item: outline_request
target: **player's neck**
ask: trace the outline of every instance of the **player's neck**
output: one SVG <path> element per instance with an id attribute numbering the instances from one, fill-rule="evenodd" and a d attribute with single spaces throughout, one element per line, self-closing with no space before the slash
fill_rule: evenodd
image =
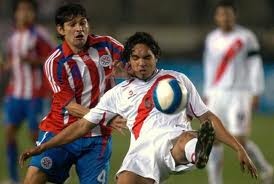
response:
<path id="1" fill-rule="evenodd" d="M 16 29 L 17 29 L 22 31 L 27 29 L 32 26 L 30 25 L 32 24 L 22 23 L 17 23 L 16 25 Z"/>
<path id="2" fill-rule="evenodd" d="M 228 26 L 230 27 L 220 27 L 221 32 L 225 34 L 227 34 L 231 32 L 235 29 L 235 26 L 230 26 L 232 27 Z"/>
<path id="3" fill-rule="evenodd" d="M 149 81 L 150 80 L 159 73 L 160 70 L 156 68 L 150 76 L 144 79 L 143 79 L 136 77 L 139 79 L 145 82 Z"/>
<path id="4" fill-rule="evenodd" d="M 68 43 L 71 49 L 74 54 L 79 54 L 84 51 L 85 51 L 87 47 L 86 46 L 86 45 L 83 46 L 78 48 L 78 47 L 73 46 Z"/>
<path id="5" fill-rule="evenodd" d="M 233 31 L 233 29 L 221 29 L 222 33 L 227 34 Z"/>

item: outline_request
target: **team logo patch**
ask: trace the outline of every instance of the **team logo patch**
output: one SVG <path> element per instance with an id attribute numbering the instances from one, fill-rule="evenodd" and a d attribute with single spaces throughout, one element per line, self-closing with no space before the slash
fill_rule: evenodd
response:
<path id="1" fill-rule="evenodd" d="M 89 56 L 85 55 L 84 55 L 82 59 L 84 60 L 82 61 L 88 61 L 89 60 Z"/>
<path id="2" fill-rule="evenodd" d="M 52 159 L 49 157 L 43 157 L 41 160 L 41 166 L 45 169 L 50 169 L 52 166 Z"/>
<path id="3" fill-rule="evenodd" d="M 152 109 L 153 107 L 153 103 L 151 98 L 149 97 L 148 97 L 144 100 L 144 104 L 147 109 Z"/>
<path id="4" fill-rule="evenodd" d="M 110 55 L 102 55 L 99 60 L 100 65 L 104 67 L 107 67 L 111 65 L 112 61 L 112 59 Z"/>
<path id="5" fill-rule="evenodd" d="M 128 99 L 129 99 L 136 95 L 131 89 L 128 93 Z"/>

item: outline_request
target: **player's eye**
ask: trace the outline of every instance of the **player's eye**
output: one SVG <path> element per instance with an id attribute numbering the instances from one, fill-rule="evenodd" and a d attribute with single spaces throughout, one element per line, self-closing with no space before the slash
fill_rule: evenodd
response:
<path id="1" fill-rule="evenodd" d="M 134 55 L 130 57 L 132 58 L 130 59 L 134 60 L 138 60 L 139 58 L 139 57 Z"/>
<path id="2" fill-rule="evenodd" d="M 80 23 L 81 26 L 85 26 L 87 23 L 87 21 L 86 20 L 82 20 Z"/>
<path id="3" fill-rule="evenodd" d="M 145 60 L 149 60 L 153 57 L 150 55 L 146 56 L 144 58 Z"/>
<path id="4" fill-rule="evenodd" d="M 75 27 L 76 23 L 75 22 L 71 22 L 67 24 L 69 25 L 67 26 L 71 27 Z"/>

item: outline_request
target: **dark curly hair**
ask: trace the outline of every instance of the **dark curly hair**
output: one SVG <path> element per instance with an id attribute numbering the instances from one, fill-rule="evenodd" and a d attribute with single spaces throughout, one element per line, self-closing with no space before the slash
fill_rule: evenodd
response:
<path id="1" fill-rule="evenodd" d="M 78 16 L 82 16 L 88 19 L 87 17 L 87 13 L 85 8 L 80 4 L 74 3 L 68 3 L 60 7 L 56 10 L 55 17 L 55 22 L 56 26 L 63 26 L 65 22 L 71 21 L 74 18 Z M 57 37 L 61 39 L 62 40 L 64 39 L 63 36 L 58 34 Z"/>
<path id="2" fill-rule="evenodd" d="M 159 59 L 161 54 L 161 50 L 158 44 L 150 34 L 145 32 L 136 32 L 135 34 L 129 37 L 126 41 L 124 45 L 124 50 L 122 54 L 123 62 L 128 62 L 130 59 L 130 55 L 131 57 L 133 47 L 137 44 L 144 44 L 148 46 L 153 53 L 157 59 Z"/>

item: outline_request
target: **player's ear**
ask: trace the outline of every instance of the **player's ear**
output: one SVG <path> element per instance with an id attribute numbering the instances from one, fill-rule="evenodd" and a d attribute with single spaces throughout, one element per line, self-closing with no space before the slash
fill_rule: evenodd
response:
<path id="1" fill-rule="evenodd" d="M 56 29 L 58 33 L 59 34 L 63 36 L 64 36 L 65 32 L 64 34 L 64 30 L 63 26 L 59 25 L 58 26 L 57 24 Z"/>

